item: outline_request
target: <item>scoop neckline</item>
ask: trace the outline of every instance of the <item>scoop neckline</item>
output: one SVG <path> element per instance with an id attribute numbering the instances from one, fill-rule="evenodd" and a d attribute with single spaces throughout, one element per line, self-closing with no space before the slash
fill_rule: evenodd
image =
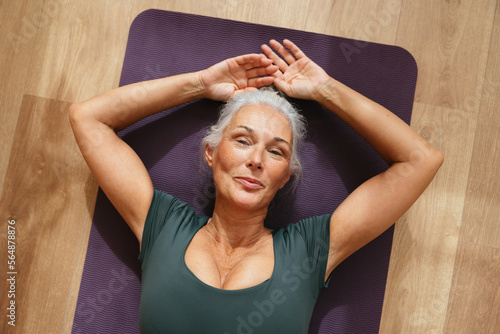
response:
<path id="1" fill-rule="evenodd" d="M 270 277 L 262 282 L 256 285 L 247 288 L 226 290 L 227 289 L 221 289 L 210 285 L 204 282 L 195 275 L 190 269 L 187 265 L 185 258 L 186 253 L 189 245 L 194 237 L 204 225 L 205 226 L 210 218 L 206 215 L 206 220 L 193 234 L 189 239 L 185 246 L 183 250 L 182 262 L 184 267 L 192 278 L 200 284 L 205 287 L 216 292 L 221 293 L 231 294 L 244 293 L 250 292 L 261 288 L 268 285 L 270 281 L 275 277 L 277 263 L 276 258 L 276 242 L 275 237 L 276 233 L 273 229 L 272 231 L 273 253 L 274 261 L 273 271 Z"/>

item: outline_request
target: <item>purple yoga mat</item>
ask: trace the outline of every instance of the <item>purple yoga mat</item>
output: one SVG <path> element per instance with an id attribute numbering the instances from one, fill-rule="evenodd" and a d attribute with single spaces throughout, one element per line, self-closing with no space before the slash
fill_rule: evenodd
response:
<path id="1" fill-rule="evenodd" d="M 229 57 L 260 51 L 260 45 L 274 38 L 280 40 L 288 37 L 332 76 L 391 110 L 406 122 L 410 121 L 417 74 L 417 66 L 412 56 L 402 48 L 294 30 L 180 13 L 156 10 L 149 10 L 140 14 L 131 25 L 120 85 L 200 70 Z M 361 137 L 329 111 L 310 101 L 293 100 L 301 109 L 307 118 L 309 130 L 307 140 L 300 150 L 304 170 L 302 179 L 294 193 L 286 189 L 273 201 L 266 223 L 271 227 L 280 227 L 310 216 L 333 212 L 346 196 L 367 179 L 387 169 L 387 164 Z M 139 333 L 140 267 L 138 260 L 138 243 L 134 236 L 103 193 L 99 190 L 73 327 L 73 333 Z M 149 171 L 155 188 L 166 191 L 193 206 L 199 214 L 212 214 L 214 189 L 209 172 L 200 167 L 199 144 L 207 126 L 215 122 L 220 104 L 209 100 L 199 100 L 149 117 L 122 131 L 120 135 L 139 155 Z M 329 287 L 320 294 L 310 327 L 310 333 L 378 333 L 391 248 L 392 228 L 350 257 L 334 271 Z M 147 98 L 144 92 L 137 90 L 136 99 Z"/>

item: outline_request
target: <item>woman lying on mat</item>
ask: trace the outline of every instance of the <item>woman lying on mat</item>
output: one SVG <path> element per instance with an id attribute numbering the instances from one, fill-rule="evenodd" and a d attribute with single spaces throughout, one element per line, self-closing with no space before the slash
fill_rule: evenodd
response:
<path id="1" fill-rule="evenodd" d="M 394 114 L 332 78 L 290 41 L 278 42 L 272 39 L 270 46 L 262 45 L 264 55 L 250 54 L 225 60 L 205 70 L 122 87 L 70 107 L 70 118 L 75 136 L 86 161 L 102 189 L 138 238 L 141 247 L 142 279 L 140 325 L 142 333 L 306 333 L 319 291 L 326 286 L 333 269 L 350 255 L 386 230 L 411 206 L 432 180 L 443 161 L 443 156 Z M 388 170 L 368 180 L 351 193 L 333 214 L 312 217 L 278 230 L 267 229 L 264 224 L 269 205 L 277 191 L 285 185 L 293 174 L 301 171 L 296 149 L 305 133 L 303 118 L 286 99 L 271 89 L 256 89 L 272 84 L 290 97 L 315 100 L 345 121 L 371 144 L 390 165 Z M 147 171 L 137 154 L 114 133 L 149 115 L 200 98 L 227 101 L 217 124 L 212 127 L 202 143 L 206 163 L 212 168 L 216 192 L 215 207 L 211 217 L 197 216 L 187 204 L 167 194 L 154 189 Z M 147 99 L 137 102 L 133 94 L 138 89 L 147 91 Z M 95 136 L 100 138 L 99 145 L 92 145 Z M 121 101 L 135 101 L 126 107 Z"/>

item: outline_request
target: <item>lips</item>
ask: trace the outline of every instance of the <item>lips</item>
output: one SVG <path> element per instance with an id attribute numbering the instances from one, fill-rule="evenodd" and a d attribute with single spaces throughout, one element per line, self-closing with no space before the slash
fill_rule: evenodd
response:
<path id="1" fill-rule="evenodd" d="M 259 181 L 256 179 L 248 177 L 236 177 L 235 179 L 246 187 L 252 189 L 259 189 L 264 188 L 263 184 Z"/>

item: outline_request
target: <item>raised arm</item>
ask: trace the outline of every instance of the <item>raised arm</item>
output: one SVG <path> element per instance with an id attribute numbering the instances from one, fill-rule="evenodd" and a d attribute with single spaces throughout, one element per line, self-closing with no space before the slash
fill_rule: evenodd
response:
<path id="1" fill-rule="evenodd" d="M 388 170 L 366 181 L 347 197 L 335 211 L 332 216 L 330 226 L 330 249 L 327 272 L 327 277 L 336 266 L 354 252 L 382 233 L 404 214 L 423 192 L 436 174 L 443 161 L 443 155 L 428 143 L 399 118 L 385 108 L 332 78 L 322 69 L 310 59 L 291 41 L 285 40 L 283 45 L 274 40 L 269 43 L 279 53 L 280 57 L 267 45 L 262 46 L 264 53 L 281 69 L 275 75 L 275 85 L 289 96 L 315 100 L 334 113 L 346 122 L 370 143 L 374 148 L 391 165 Z"/>
<path id="2" fill-rule="evenodd" d="M 114 132 L 123 129 L 141 119 L 166 109 L 201 98 L 208 98 L 216 100 L 226 100 L 239 91 L 251 90 L 271 83 L 274 79 L 266 76 L 275 72 L 278 68 L 271 65 L 271 61 L 261 55 L 251 54 L 228 59 L 202 71 L 138 83 L 118 88 L 81 103 L 74 104 L 69 108 L 70 120 L 77 143 L 91 171 L 101 188 L 132 230 L 141 244 L 144 224 L 153 194 L 153 186 L 147 170 L 137 154 L 122 140 Z"/>

